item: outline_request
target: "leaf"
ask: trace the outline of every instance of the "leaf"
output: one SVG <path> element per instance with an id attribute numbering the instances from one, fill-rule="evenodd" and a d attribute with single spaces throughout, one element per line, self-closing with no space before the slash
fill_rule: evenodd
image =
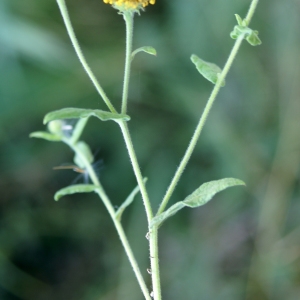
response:
<path id="1" fill-rule="evenodd" d="M 220 73 L 221 75 L 222 70 L 215 64 L 207 62 L 199 58 L 197 55 L 193 54 L 191 57 L 191 60 L 195 65 L 200 74 L 205 78 L 214 84 L 216 84 L 218 80 Z M 225 86 L 225 80 L 223 80 L 221 84 L 221 86 Z"/>
<path id="2" fill-rule="evenodd" d="M 238 25 L 236 26 L 235 26 L 233 31 L 230 33 L 230 37 L 233 39 L 237 39 L 239 36 L 243 35 L 243 38 L 247 40 L 248 41 L 250 45 L 255 46 L 259 45 L 262 43 L 259 37 L 258 36 L 258 31 L 254 30 L 251 29 L 245 26 L 242 26 Z"/>
<path id="3" fill-rule="evenodd" d="M 237 14 L 235 14 L 235 15 L 238 25 L 243 26 L 243 19 Z"/>
<path id="4" fill-rule="evenodd" d="M 122 214 L 124 211 L 133 201 L 138 192 L 140 191 L 139 186 L 137 186 L 129 195 L 123 203 L 116 212 L 115 217 L 117 219 L 120 221 L 122 216 Z M 146 183 L 147 179 L 148 178 L 144 178 L 144 183 Z"/>
<path id="5" fill-rule="evenodd" d="M 232 178 L 227 178 L 223 179 L 209 182 L 203 184 L 190 195 L 183 201 L 185 205 L 193 208 L 201 206 L 205 204 L 212 199 L 215 194 L 232 186 L 244 185 L 246 184 L 242 181 L 238 179 Z"/>
<path id="6" fill-rule="evenodd" d="M 133 60 L 136 54 L 140 52 L 144 52 L 148 54 L 156 56 L 157 54 L 157 53 L 156 49 L 150 46 L 144 46 L 142 47 L 141 47 L 132 52 L 131 56 L 131 60 Z"/>
<path id="7" fill-rule="evenodd" d="M 201 206 L 205 204 L 212 199 L 215 194 L 232 186 L 245 185 L 243 181 L 233 178 L 227 178 L 223 179 L 209 182 L 203 184 L 191 194 L 182 201 L 178 202 L 162 213 L 153 218 L 150 224 L 150 227 L 153 227 L 154 225 L 159 226 L 168 218 L 172 216 L 185 206 L 189 207 L 194 208 Z"/>
<path id="8" fill-rule="evenodd" d="M 261 45 L 262 43 L 259 37 L 258 36 L 258 31 L 252 31 L 251 34 L 249 34 L 246 38 L 246 39 L 249 43 L 250 45 L 254 46 Z"/>
<path id="9" fill-rule="evenodd" d="M 95 110 L 91 109 L 71 108 L 64 108 L 59 110 L 58 110 L 48 113 L 44 118 L 43 123 L 45 124 L 49 122 L 49 121 L 61 119 L 71 119 L 86 118 L 92 116 L 94 116 L 98 118 L 103 121 L 112 120 L 116 121 L 120 120 L 124 120 L 127 121 L 131 119 L 128 115 L 122 114 L 113 113 L 105 111 L 95 109 Z"/>
<path id="10" fill-rule="evenodd" d="M 38 138 L 44 139 L 48 141 L 56 141 L 54 142 L 60 141 L 62 140 L 62 136 L 54 134 L 48 132 L 38 131 L 39 132 L 34 132 L 29 135 L 29 137 Z"/>
<path id="11" fill-rule="evenodd" d="M 55 193 L 54 198 L 57 201 L 62 197 L 66 195 L 68 195 L 78 193 L 84 193 L 95 192 L 95 191 L 98 187 L 94 185 L 90 184 L 79 184 L 75 185 L 72 185 L 59 190 Z"/>

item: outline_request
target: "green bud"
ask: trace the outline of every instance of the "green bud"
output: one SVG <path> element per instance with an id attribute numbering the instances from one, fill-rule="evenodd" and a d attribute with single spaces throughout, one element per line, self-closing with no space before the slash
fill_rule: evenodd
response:
<path id="1" fill-rule="evenodd" d="M 62 131 L 63 125 L 63 121 L 61 120 L 54 120 L 48 123 L 48 129 L 50 133 L 58 135 L 63 135 L 63 129 Z"/>

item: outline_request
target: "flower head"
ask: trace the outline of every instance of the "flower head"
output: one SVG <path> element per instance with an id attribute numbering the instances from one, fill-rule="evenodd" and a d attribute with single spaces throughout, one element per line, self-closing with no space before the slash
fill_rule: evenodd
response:
<path id="1" fill-rule="evenodd" d="M 156 0 L 103 0 L 105 4 L 110 4 L 121 11 L 131 10 L 134 11 L 139 11 L 139 9 L 143 9 L 145 7 L 150 4 L 154 5 Z"/>

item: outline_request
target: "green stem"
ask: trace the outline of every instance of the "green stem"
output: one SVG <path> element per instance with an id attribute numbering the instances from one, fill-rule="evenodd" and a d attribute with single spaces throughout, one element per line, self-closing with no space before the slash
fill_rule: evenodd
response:
<path id="1" fill-rule="evenodd" d="M 149 225 L 153 217 L 153 214 L 150 201 L 148 195 L 143 179 L 137 159 L 132 142 L 128 127 L 126 122 L 121 121 L 119 123 L 125 142 L 134 171 L 142 196 L 146 212 L 148 223 Z M 123 86 L 122 107 L 122 113 L 126 114 L 127 110 L 128 93 L 130 77 L 132 48 L 133 30 L 133 21 L 134 13 L 129 11 L 124 12 L 124 17 L 126 25 L 126 54 L 125 61 L 124 82 Z M 158 247 L 158 231 L 156 227 L 150 230 L 149 235 L 150 260 L 151 266 L 151 274 L 152 278 L 153 294 L 152 296 L 154 300 L 161 300 L 160 274 L 159 270 Z"/>
<path id="2" fill-rule="evenodd" d="M 157 226 L 153 226 L 149 233 L 149 240 L 150 254 L 151 270 L 152 282 L 153 296 L 152 296 L 154 300 L 161 300 L 161 288 L 160 275 L 159 262 L 158 241 L 158 230 Z"/>
<path id="3" fill-rule="evenodd" d="M 119 125 L 121 129 L 123 136 L 128 152 L 132 165 L 141 193 L 147 217 L 148 225 L 151 221 L 153 217 L 153 214 L 150 201 L 140 169 L 135 152 L 130 135 L 127 124 L 125 121 L 118 121 Z"/>
<path id="4" fill-rule="evenodd" d="M 170 184 L 164 197 L 158 210 L 157 215 L 163 212 L 167 206 L 168 202 L 174 191 L 176 186 L 179 181 L 182 174 L 195 148 L 204 125 L 215 100 L 219 92 L 222 83 L 228 73 L 241 45 L 245 35 L 240 35 L 237 39 L 233 47 L 225 65 L 219 77 L 218 81 L 214 87 L 205 107 L 191 140 L 187 149 L 175 174 Z M 259 0 L 253 0 L 250 6 L 246 19 L 248 24 L 249 24 L 254 13 Z"/>
<path id="5" fill-rule="evenodd" d="M 127 123 L 121 120 L 119 123 L 125 142 L 134 171 L 141 193 L 146 212 L 148 224 L 150 225 L 153 215 L 151 205 L 145 185 L 136 156 L 127 125 Z M 155 226 L 149 230 L 149 246 L 150 254 L 151 272 L 153 292 L 153 300 L 161 300 L 160 272 L 159 268 L 158 245 L 158 228 Z"/>
<path id="6" fill-rule="evenodd" d="M 76 53 L 84 69 L 88 75 L 90 79 L 94 85 L 96 89 L 104 101 L 111 112 L 116 113 L 116 110 L 108 98 L 103 89 L 97 80 L 86 60 L 80 47 L 77 39 L 72 25 L 70 19 L 66 5 L 65 0 L 57 0 L 58 5 L 62 16 L 69 36 Z"/>
<path id="7" fill-rule="evenodd" d="M 65 139 L 64 142 L 71 147 L 74 152 L 78 155 L 85 166 L 85 168 L 88 173 L 90 178 L 94 185 L 98 187 L 96 191 L 100 198 L 103 202 L 111 217 L 120 239 L 123 246 L 127 255 L 141 289 L 146 300 L 152 300 L 149 292 L 136 260 L 125 233 L 122 225 L 120 221 L 116 217 L 116 213 L 114 208 L 110 200 L 106 194 L 104 189 L 101 184 L 91 164 L 80 149 L 79 147 L 78 147 L 69 140 Z"/>
<path id="8" fill-rule="evenodd" d="M 123 85 L 122 106 L 122 110 L 121 110 L 123 114 L 126 114 L 127 110 L 129 83 L 130 79 L 131 63 L 132 48 L 133 32 L 134 16 L 134 12 L 129 10 L 124 12 L 123 15 L 125 21 L 126 27 L 126 52 L 125 59 L 124 80 Z"/>
<path id="9" fill-rule="evenodd" d="M 251 4 L 248 11 L 247 15 L 245 19 L 248 25 L 249 25 L 254 14 L 259 1 L 260 0 L 253 0 L 251 3 Z"/>

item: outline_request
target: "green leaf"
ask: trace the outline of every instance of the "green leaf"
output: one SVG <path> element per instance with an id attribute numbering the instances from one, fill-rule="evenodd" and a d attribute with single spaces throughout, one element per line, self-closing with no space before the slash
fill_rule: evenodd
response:
<path id="1" fill-rule="evenodd" d="M 212 199 L 215 194 L 232 186 L 244 185 L 246 184 L 242 181 L 238 179 L 232 178 L 227 178 L 223 179 L 209 182 L 203 184 L 190 195 L 183 201 L 185 205 L 193 208 L 201 206 L 205 204 Z"/>
<path id="2" fill-rule="evenodd" d="M 66 195 L 68 195 L 78 193 L 84 193 L 95 192 L 98 187 L 94 185 L 90 184 L 79 184 L 75 185 L 72 185 L 65 188 L 61 189 L 55 193 L 54 199 L 57 201 L 62 197 Z"/>
<path id="3" fill-rule="evenodd" d="M 136 54 L 140 52 L 144 52 L 148 54 L 156 56 L 157 54 L 157 53 L 156 49 L 150 46 L 144 46 L 142 47 L 141 47 L 132 52 L 131 56 L 131 60 L 133 60 Z"/>
<path id="4" fill-rule="evenodd" d="M 201 206 L 205 204 L 211 200 L 215 194 L 232 186 L 245 185 L 243 181 L 233 178 L 227 178 L 223 179 L 209 182 L 203 184 L 191 194 L 182 201 L 178 202 L 162 213 L 153 218 L 150 224 L 150 227 L 153 227 L 154 225 L 159 226 L 168 218 L 176 213 L 185 206 L 189 207 L 194 208 Z"/>
<path id="5" fill-rule="evenodd" d="M 117 219 L 120 221 L 121 221 L 122 214 L 124 211 L 133 201 L 138 192 L 140 191 L 139 186 L 137 186 L 129 195 L 123 203 L 116 212 L 115 217 Z M 147 179 L 148 178 L 144 178 L 144 183 L 146 183 Z"/>
<path id="6" fill-rule="evenodd" d="M 238 25 L 243 26 L 243 19 L 237 14 L 235 14 L 235 15 Z"/>
<path id="7" fill-rule="evenodd" d="M 218 80 L 220 73 L 221 75 L 222 70 L 215 64 L 207 62 L 199 58 L 197 55 L 193 54 L 191 57 L 191 60 L 195 65 L 200 74 L 208 80 L 214 84 L 216 84 Z M 221 85 L 221 86 L 225 86 L 225 81 L 224 79 Z"/>
<path id="8" fill-rule="evenodd" d="M 258 36 L 258 31 L 252 31 L 251 34 L 249 34 L 246 38 L 246 39 L 249 43 L 250 45 L 255 46 L 260 45 L 262 43 L 259 37 Z"/>
<path id="9" fill-rule="evenodd" d="M 105 111 L 95 109 L 95 110 L 91 109 L 69 108 L 65 108 L 63 109 L 58 110 L 48 113 L 44 118 L 43 123 L 45 124 L 49 122 L 49 121 L 61 119 L 69 119 L 86 118 L 92 116 L 94 116 L 98 118 L 103 121 L 112 120 L 117 121 L 122 120 L 127 121 L 131 119 L 128 115 L 122 114 L 113 113 Z"/>
<path id="10" fill-rule="evenodd" d="M 40 131 L 38 132 L 34 132 L 29 135 L 29 137 L 38 138 L 44 139 L 48 141 L 56 141 L 54 142 L 60 141 L 62 140 L 62 136 L 54 134 L 47 132 Z"/>
<path id="11" fill-rule="evenodd" d="M 236 26 L 235 26 L 233 31 L 230 33 L 230 37 L 233 39 L 237 39 L 240 35 L 243 35 L 243 38 L 247 40 L 252 46 L 256 46 L 261 44 L 262 43 L 259 37 L 258 36 L 258 31 L 250 29 L 251 28 L 244 26 L 238 25 Z"/>
<path id="12" fill-rule="evenodd" d="M 248 25 L 247 21 L 246 19 L 242 19 L 238 14 L 235 14 L 235 15 L 238 25 L 245 27 L 249 26 Z"/>
<path id="13" fill-rule="evenodd" d="M 85 163 L 82 158 L 83 155 L 89 163 L 93 163 L 94 159 L 94 157 L 90 148 L 89 145 L 82 141 L 79 141 L 76 145 L 75 147 L 79 150 L 75 152 L 74 161 L 74 163 L 78 166 L 83 169 L 85 168 Z"/>

